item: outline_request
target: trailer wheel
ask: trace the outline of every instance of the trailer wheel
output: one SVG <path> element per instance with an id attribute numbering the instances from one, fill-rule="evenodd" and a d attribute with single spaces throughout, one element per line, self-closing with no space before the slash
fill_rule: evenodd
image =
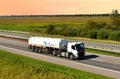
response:
<path id="1" fill-rule="evenodd" d="M 38 53 L 39 51 L 39 47 L 35 47 L 35 52 Z"/>
<path id="2" fill-rule="evenodd" d="M 72 61 L 74 58 L 73 54 L 70 54 L 69 57 Z"/>
<path id="3" fill-rule="evenodd" d="M 55 49 L 52 53 L 52 55 L 57 56 L 56 50 Z"/>
<path id="4" fill-rule="evenodd" d="M 37 46 L 33 46 L 32 48 L 32 52 L 35 52 L 35 47 Z"/>
<path id="5" fill-rule="evenodd" d="M 28 46 L 28 49 L 31 51 L 32 50 L 32 46 Z"/>
<path id="6" fill-rule="evenodd" d="M 49 52 L 48 48 L 45 48 L 44 51 L 44 53 L 49 54 Z"/>
<path id="7" fill-rule="evenodd" d="M 49 51 L 50 54 L 52 55 L 53 50 L 50 48 Z"/>
<path id="8" fill-rule="evenodd" d="M 42 49 L 40 47 L 38 53 L 42 53 Z"/>

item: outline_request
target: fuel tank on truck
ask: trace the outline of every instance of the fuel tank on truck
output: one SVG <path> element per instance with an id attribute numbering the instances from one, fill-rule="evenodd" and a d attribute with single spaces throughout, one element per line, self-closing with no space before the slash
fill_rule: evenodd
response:
<path id="1" fill-rule="evenodd" d="M 28 44 L 31 45 L 38 46 L 49 47 L 56 48 L 62 50 L 68 49 L 67 48 L 68 41 L 64 39 L 60 38 L 56 38 L 44 37 L 30 37 L 28 40 Z"/>

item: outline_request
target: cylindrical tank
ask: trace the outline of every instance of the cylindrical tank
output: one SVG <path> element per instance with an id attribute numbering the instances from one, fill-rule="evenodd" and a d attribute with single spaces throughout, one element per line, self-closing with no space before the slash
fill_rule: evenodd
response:
<path id="1" fill-rule="evenodd" d="M 68 41 L 64 39 L 60 38 L 56 38 L 44 37 L 30 37 L 28 40 L 28 44 L 30 45 L 37 46 L 50 47 L 57 48 L 61 50 L 63 50 L 67 48 Z"/>

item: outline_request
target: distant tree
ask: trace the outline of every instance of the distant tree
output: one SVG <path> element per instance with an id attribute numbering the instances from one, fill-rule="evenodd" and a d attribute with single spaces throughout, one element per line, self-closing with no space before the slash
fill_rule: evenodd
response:
<path id="1" fill-rule="evenodd" d="M 55 26 L 53 25 L 48 25 L 46 32 L 49 34 L 53 33 L 52 32 L 55 28 Z"/>
<path id="2" fill-rule="evenodd" d="M 119 15 L 118 10 L 112 10 L 111 15 L 111 20 L 113 25 L 120 26 L 120 19 Z"/>

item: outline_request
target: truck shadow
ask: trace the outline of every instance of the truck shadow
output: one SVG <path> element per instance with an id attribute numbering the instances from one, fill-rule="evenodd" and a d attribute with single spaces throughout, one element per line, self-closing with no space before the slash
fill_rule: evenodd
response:
<path id="1" fill-rule="evenodd" d="M 100 56 L 97 55 L 87 55 L 84 57 L 84 61 L 85 60 L 96 58 Z"/>

